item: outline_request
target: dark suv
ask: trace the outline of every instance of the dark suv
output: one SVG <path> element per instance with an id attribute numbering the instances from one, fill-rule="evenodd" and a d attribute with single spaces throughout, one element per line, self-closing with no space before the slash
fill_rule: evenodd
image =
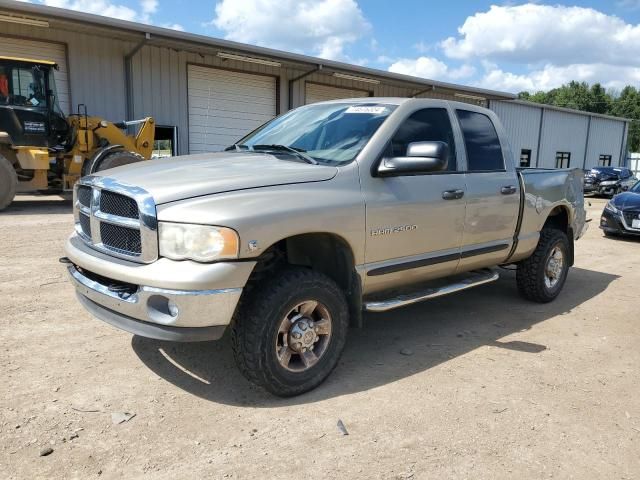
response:
<path id="1" fill-rule="evenodd" d="M 617 194 L 629 190 L 637 181 L 632 171 L 624 167 L 598 167 L 593 167 L 593 168 L 585 174 L 584 181 L 584 192 L 608 196 L 612 197 Z"/>

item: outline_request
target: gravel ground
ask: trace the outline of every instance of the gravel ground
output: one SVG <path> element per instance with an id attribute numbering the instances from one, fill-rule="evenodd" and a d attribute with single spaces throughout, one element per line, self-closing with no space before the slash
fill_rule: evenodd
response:
<path id="1" fill-rule="evenodd" d="M 531 304 L 518 297 L 513 272 L 505 271 L 497 283 L 393 312 L 367 316 L 364 330 L 352 330 L 342 362 L 327 382 L 313 392 L 289 400 L 276 399 L 245 381 L 234 367 L 228 338 L 208 344 L 174 344 L 134 337 L 89 317 L 78 304 L 58 258 L 73 223 L 68 199 L 23 197 L 0 216 L 0 386 L 0 478 L 415 478 L 495 479 L 502 478 L 640 478 L 640 375 L 639 322 L 640 241 L 605 239 L 596 225 L 605 200 L 593 199 L 589 216 L 594 219 L 587 236 L 576 244 L 576 264 L 559 299 L 548 305 Z M 343 435 L 336 424 L 341 419 L 349 435 Z M 124 422 L 114 425 L 113 414 Z"/>

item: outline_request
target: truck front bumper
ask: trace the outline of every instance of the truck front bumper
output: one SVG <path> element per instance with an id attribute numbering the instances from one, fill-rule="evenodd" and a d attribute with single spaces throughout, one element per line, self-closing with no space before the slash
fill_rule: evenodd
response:
<path id="1" fill-rule="evenodd" d="M 76 237 L 72 236 L 64 247 L 70 262 L 68 272 L 81 304 L 94 316 L 119 328 L 138 335 L 162 340 L 179 341 L 201 341 L 219 339 L 232 318 L 244 286 L 256 262 L 223 262 L 215 264 L 196 264 L 192 262 L 179 262 L 162 259 L 152 264 L 145 265 L 122 261 L 91 250 Z M 167 288 L 174 284 L 178 288 Z"/>

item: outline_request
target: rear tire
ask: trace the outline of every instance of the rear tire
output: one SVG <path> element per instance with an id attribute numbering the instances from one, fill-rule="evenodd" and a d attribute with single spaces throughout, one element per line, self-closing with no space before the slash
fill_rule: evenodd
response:
<path id="1" fill-rule="evenodd" d="M 15 197 L 18 183 L 17 174 L 13 166 L 4 156 L 0 155 L 0 211 L 3 210 L 11 204 Z"/>
<path id="2" fill-rule="evenodd" d="M 145 160 L 143 156 L 137 153 L 122 150 L 124 151 L 116 151 L 111 153 L 106 156 L 96 165 L 95 165 L 90 173 L 93 173 L 130 164 L 139 162 Z"/>
<path id="3" fill-rule="evenodd" d="M 562 289 L 567 277 L 569 266 L 569 241 L 565 233 L 556 229 L 546 228 L 541 231 L 539 242 L 533 254 L 518 264 L 516 275 L 517 286 L 520 294 L 526 299 L 540 303 L 548 303 L 555 299 Z"/>
<path id="4" fill-rule="evenodd" d="M 308 269 L 296 267 L 275 273 L 272 277 L 244 293 L 235 315 L 231 336 L 234 355 L 238 368 L 248 380 L 264 388 L 275 395 L 285 397 L 297 395 L 311 390 L 323 382 L 336 366 L 345 345 L 349 320 L 348 307 L 344 294 L 333 280 L 321 273 Z"/>

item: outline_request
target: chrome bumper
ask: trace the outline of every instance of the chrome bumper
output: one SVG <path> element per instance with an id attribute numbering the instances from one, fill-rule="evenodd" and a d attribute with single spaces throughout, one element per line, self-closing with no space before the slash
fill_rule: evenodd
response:
<path id="1" fill-rule="evenodd" d="M 227 326 L 231 320 L 243 288 L 207 290 L 174 290 L 145 286 L 133 286 L 127 289 L 114 289 L 102 283 L 98 276 L 91 278 L 72 264 L 68 268 L 70 278 L 80 296 L 101 307 L 112 315 L 119 316 L 124 320 L 129 319 L 177 329 L 185 329 Z M 90 304 L 83 301 L 83 305 L 97 317 L 108 322 L 92 308 L 88 308 Z M 115 325 L 130 331 L 130 329 Z"/>

